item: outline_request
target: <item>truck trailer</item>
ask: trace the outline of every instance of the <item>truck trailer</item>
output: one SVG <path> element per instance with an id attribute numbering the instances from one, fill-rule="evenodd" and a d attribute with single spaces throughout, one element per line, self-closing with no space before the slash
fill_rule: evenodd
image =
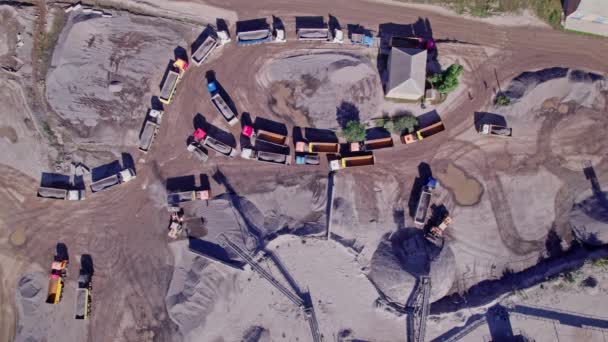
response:
<path id="1" fill-rule="evenodd" d="M 157 134 L 162 119 L 163 111 L 151 109 L 148 114 L 144 122 L 144 126 L 140 135 L 139 150 L 145 153 L 147 153 L 152 145 L 153 141 Z"/>
<path id="2" fill-rule="evenodd" d="M 212 35 L 208 35 L 202 43 L 196 50 L 192 55 L 192 59 L 197 66 L 200 66 L 209 56 L 214 49 L 218 46 L 218 42 Z"/>
<path id="3" fill-rule="evenodd" d="M 94 182 L 90 186 L 92 193 L 98 192 L 115 185 L 125 183 L 135 178 L 136 177 L 135 173 L 132 169 L 128 168 L 123 170 L 118 173 Z"/>
<path id="4" fill-rule="evenodd" d="M 46 301 L 46 303 L 53 304 L 59 303 L 63 296 L 64 280 L 67 275 L 68 266 L 69 260 L 60 257 L 56 255 L 53 262 L 52 262 L 50 275 L 49 278 L 49 283 Z"/>
<path id="5" fill-rule="evenodd" d="M 273 38 L 271 30 L 269 28 L 267 29 L 256 30 L 237 32 L 237 45 L 241 46 L 248 45 L 258 44 L 267 42 L 271 42 Z"/>
<path id="6" fill-rule="evenodd" d="M 88 319 L 91 311 L 91 301 L 92 279 L 92 275 L 83 269 L 81 269 L 78 281 L 78 286 L 76 296 L 75 315 L 75 319 L 85 320 Z"/>
<path id="7" fill-rule="evenodd" d="M 210 200 L 210 190 L 193 190 L 191 191 L 185 191 L 172 193 L 167 195 L 167 202 L 170 207 L 175 206 L 180 203 L 198 200 Z"/>
<path id="8" fill-rule="evenodd" d="M 297 154 L 295 158 L 296 160 L 296 165 L 319 165 L 320 163 L 320 158 L 318 154 Z"/>
<path id="9" fill-rule="evenodd" d="M 431 136 L 441 132 L 445 130 L 445 127 L 442 121 L 436 123 L 419 130 L 414 133 L 405 135 L 401 137 L 402 143 L 407 144 L 413 143 L 417 141 L 425 139 Z"/>
<path id="10" fill-rule="evenodd" d="M 298 28 L 297 31 L 297 39 L 300 41 L 329 41 L 331 37 L 329 28 Z"/>
<path id="11" fill-rule="evenodd" d="M 37 194 L 38 197 L 47 198 L 66 200 L 81 200 L 85 199 L 85 190 L 74 190 L 76 189 L 69 190 L 47 187 L 39 187 Z"/>
<path id="12" fill-rule="evenodd" d="M 197 128 L 194 133 L 193 136 L 196 141 L 209 148 L 227 157 L 231 158 L 237 156 L 237 150 L 227 145 L 208 135 L 203 129 Z"/>
<path id="13" fill-rule="evenodd" d="M 354 142 L 349 145 L 350 152 L 369 151 L 385 148 L 389 148 L 394 146 L 392 137 L 385 137 L 387 138 L 382 138 L 364 141 L 365 142 Z"/>
<path id="14" fill-rule="evenodd" d="M 185 60 L 178 58 L 173 64 L 168 73 L 163 84 L 159 97 L 160 101 L 165 104 L 170 104 L 171 101 L 177 87 L 179 81 L 187 69 L 189 65 Z"/>
<path id="15" fill-rule="evenodd" d="M 508 127 L 497 125 L 487 124 L 483 124 L 478 132 L 483 135 L 490 135 L 502 137 L 511 137 L 512 135 L 512 129 Z"/>
<path id="16" fill-rule="evenodd" d="M 340 143 L 316 142 L 307 142 L 300 141 L 296 143 L 296 152 L 315 153 L 322 153 L 335 154 L 339 153 L 340 147 Z"/>
<path id="17" fill-rule="evenodd" d="M 290 165 L 291 163 L 291 156 L 288 154 L 283 154 L 272 152 L 260 151 L 256 151 L 252 149 L 248 148 L 243 148 L 241 153 L 241 157 L 245 159 L 255 160 L 263 162 L 271 163 L 275 164 Z"/>
<path id="18" fill-rule="evenodd" d="M 258 140 L 281 147 L 285 147 L 289 140 L 288 136 L 260 129 L 259 128 L 253 136 L 254 142 Z"/>
<path id="19" fill-rule="evenodd" d="M 237 115 L 235 114 L 222 96 L 218 86 L 216 82 L 212 81 L 208 83 L 208 90 L 211 96 L 211 100 L 214 105 L 216 109 L 228 123 L 230 126 L 234 126 L 238 121 Z"/>
<path id="20" fill-rule="evenodd" d="M 428 210 L 431 202 L 432 191 L 436 188 L 438 182 L 434 178 L 430 177 L 427 182 L 423 188 L 417 205 L 414 221 L 416 225 L 424 225 L 426 221 L 427 217 Z"/>
<path id="21" fill-rule="evenodd" d="M 367 155 L 353 156 L 349 157 L 345 157 L 338 159 L 330 161 L 330 171 L 336 171 L 345 168 L 360 166 L 374 165 L 375 159 L 373 154 L 369 154 Z"/>

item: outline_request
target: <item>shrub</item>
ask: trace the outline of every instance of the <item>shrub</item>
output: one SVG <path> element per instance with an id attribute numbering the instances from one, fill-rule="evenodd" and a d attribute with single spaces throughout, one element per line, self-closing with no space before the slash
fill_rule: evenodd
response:
<path id="1" fill-rule="evenodd" d="M 440 93 L 448 93 L 454 91 L 458 87 L 459 83 L 459 77 L 463 71 L 463 66 L 458 64 L 451 64 L 446 70 L 441 73 L 430 75 L 432 76 L 427 77 L 427 81 L 433 85 Z"/>
<path id="2" fill-rule="evenodd" d="M 357 121 L 349 121 L 341 132 L 341 136 L 345 138 L 349 142 L 357 142 L 364 141 L 366 132 L 365 131 L 365 125 Z"/>
<path id="3" fill-rule="evenodd" d="M 504 94 L 500 93 L 502 94 L 497 95 L 495 102 L 496 105 L 505 106 L 510 104 L 510 98 Z"/>
<path id="4" fill-rule="evenodd" d="M 402 134 L 406 129 L 408 133 L 412 132 L 418 124 L 418 119 L 414 116 L 408 115 L 406 116 L 402 116 L 392 121 L 392 129 L 391 131 L 395 134 Z"/>

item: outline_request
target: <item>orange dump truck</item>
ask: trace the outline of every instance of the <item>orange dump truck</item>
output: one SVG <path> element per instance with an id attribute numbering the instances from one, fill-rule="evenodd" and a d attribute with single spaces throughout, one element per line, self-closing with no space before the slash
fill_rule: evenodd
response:
<path id="1" fill-rule="evenodd" d="M 341 158 L 336 160 L 332 160 L 330 163 L 330 167 L 331 171 L 334 171 L 349 167 L 362 166 L 374 165 L 375 161 L 373 154 L 368 155 L 354 156 Z"/>
<path id="2" fill-rule="evenodd" d="M 61 259 L 56 255 L 51 266 L 51 272 L 49 278 L 49 285 L 47 295 L 46 303 L 53 304 L 57 304 L 61 300 L 63 293 L 64 279 L 67 275 L 68 263 L 69 261 L 66 259 Z"/>
<path id="3" fill-rule="evenodd" d="M 322 153 L 335 154 L 339 153 L 340 147 L 339 143 L 319 142 L 311 142 L 307 143 L 301 141 L 296 143 L 296 152 L 318 153 Z"/>
<path id="4" fill-rule="evenodd" d="M 350 152 L 368 151 L 385 148 L 389 148 L 394 146 L 392 137 L 387 137 L 385 138 L 381 138 L 377 139 L 367 140 L 363 142 L 354 142 L 349 145 Z"/>
<path id="5" fill-rule="evenodd" d="M 405 135 L 401 137 L 402 143 L 407 144 L 413 143 L 417 141 L 425 139 L 431 136 L 441 132 L 445 130 L 445 127 L 442 121 L 439 122 L 421 129 L 414 133 Z"/>

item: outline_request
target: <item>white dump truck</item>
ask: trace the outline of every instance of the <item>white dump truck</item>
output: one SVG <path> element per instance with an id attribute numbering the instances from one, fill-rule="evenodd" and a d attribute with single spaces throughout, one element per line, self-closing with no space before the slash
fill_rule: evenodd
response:
<path id="1" fill-rule="evenodd" d="M 86 320 L 88 319 L 91 311 L 91 300 L 92 280 L 91 282 L 92 275 L 88 273 L 83 270 L 81 270 L 78 281 L 78 286 L 76 296 L 75 315 L 75 319 Z"/>
<path id="2" fill-rule="evenodd" d="M 256 151 L 252 149 L 248 148 L 243 148 L 241 153 L 241 157 L 245 159 L 257 160 L 258 161 L 277 164 L 287 165 L 291 165 L 291 156 L 288 154 L 283 154 L 271 152 L 260 151 Z"/>
<path id="3" fill-rule="evenodd" d="M 39 187 L 37 194 L 38 197 L 47 198 L 66 200 L 81 200 L 85 199 L 85 190 L 68 190 L 56 188 L 46 187 Z"/>
<path id="4" fill-rule="evenodd" d="M 192 57 L 193 62 L 198 66 L 199 66 L 208 58 L 211 53 L 218 45 L 217 41 L 212 35 L 208 35 L 202 43 L 196 50 L 193 54 Z"/>
<path id="5" fill-rule="evenodd" d="M 157 134 L 162 119 L 163 111 L 151 109 L 148 114 L 144 123 L 144 126 L 140 135 L 139 150 L 145 153 L 148 152 Z"/>
<path id="6" fill-rule="evenodd" d="M 125 183 L 131 180 L 137 178 L 135 173 L 131 168 L 127 168 L 114 175 L 107 177 L 92 183 L 90 186 L 92 193 L 98 192 L 115 185 Z"/>

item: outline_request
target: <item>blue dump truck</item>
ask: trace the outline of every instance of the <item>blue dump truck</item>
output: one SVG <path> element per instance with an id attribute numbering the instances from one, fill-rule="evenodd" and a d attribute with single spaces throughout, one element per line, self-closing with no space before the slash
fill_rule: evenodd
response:
<path id="1" fill-rule="evenodd" d="M 238 122 L 238 118 L 222 96 L 219 88 L 216 82 L 210 81 L 207 86 L 209 92 L 211 96 L 211 100 L 217 110 L 227 122 L 230 126 L 234 126 Z"/>
<path id="2" fill-rule="evenodd" d="M 427 217 L 428 209 L 430 205 L 431 201 L 432 192 L 439 184 L 437 180 L 431 177 L 429 177 L 425 185 L 422 190 L 418 203 L 416 210 L 414 221 L 416 225 L 425 225 Z"/>

